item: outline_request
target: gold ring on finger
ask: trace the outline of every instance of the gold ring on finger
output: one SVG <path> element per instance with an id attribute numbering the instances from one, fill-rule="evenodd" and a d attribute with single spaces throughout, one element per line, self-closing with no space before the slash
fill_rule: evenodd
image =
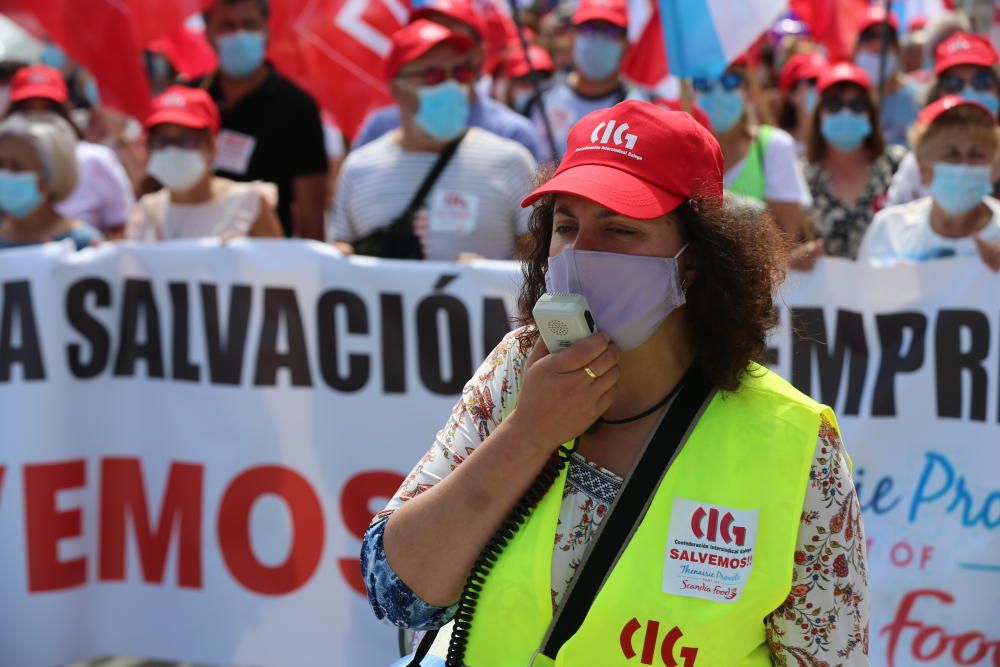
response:
<path id="1" fill-rule="evenodd" d="M 596 380 L 599 378 L 599 375 L 594 372 L 589 366 L 584 366 L 583 370 L 591 379 Z"/>

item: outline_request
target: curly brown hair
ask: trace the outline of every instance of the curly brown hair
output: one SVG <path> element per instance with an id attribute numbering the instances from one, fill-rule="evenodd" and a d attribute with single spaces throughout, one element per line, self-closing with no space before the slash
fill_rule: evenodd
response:
<path id="1" fill-rule="evenodd" d="M 753 208 L 744 208 L 731 201 L 687 200 L 669 214 L 679 223 L 682 240 L 688 244 L 687 251 L 695 263 L 697 277 L 687 291 L 687 306 L 695 349 L 695 363 L 715 387 L 735 392 L 750 362 L 764 362 L 767 334 L 778 322 L 773 296 L 784 277 L 786 245 L 773 219 Z M 524 280 L 518 302 L 520 324 L 532 324 L 531 310 L 545 290 L 544 276 L 547 269 L 553 220 L 555 195 L 548 195 L 537 202 L 528 226 L 532 244 L 522 266 Z"/>

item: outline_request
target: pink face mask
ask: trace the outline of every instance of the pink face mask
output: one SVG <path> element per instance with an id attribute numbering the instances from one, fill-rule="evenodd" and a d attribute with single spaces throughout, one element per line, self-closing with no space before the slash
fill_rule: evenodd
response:
<path id="1" fill-rule="evenodd" d="M 605 331 L 624 352 L 635 349 L 648 340 L 667 316 L 673 311 L 686 303 L 685 293 L 680 284 L 678 259 L 687 247 L 687 244 L 674 256 L 668 258 L 568 249 L 549 259 L 545 279 L 547 291 L 551 293 L 575 293 L 583 295 L 587 300 L 599 331 Z"/>

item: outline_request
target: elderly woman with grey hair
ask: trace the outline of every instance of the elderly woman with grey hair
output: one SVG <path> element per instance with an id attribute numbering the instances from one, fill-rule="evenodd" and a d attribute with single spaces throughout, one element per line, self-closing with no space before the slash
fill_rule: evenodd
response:
<path id="1" fill-rule="evenodd" d="M 61 215 L 55 207 L 75 189 L 78 178 L 75 150 L 76 136 L 66 121 L 55 114 L 24 114 L 16 113 L 0 123 L 0 209 L 4 213 L 0 225 L 0 249 L 71 239 L 78 249 L 104 238 L 97 230 L 79 221 Z"/>

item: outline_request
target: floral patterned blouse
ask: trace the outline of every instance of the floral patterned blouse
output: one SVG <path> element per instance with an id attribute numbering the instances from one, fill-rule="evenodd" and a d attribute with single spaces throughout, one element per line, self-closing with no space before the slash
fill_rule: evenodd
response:
<path id="1" fill-rule="evenodd" d="M 803 169 L 813 200 L 811 212 L 813 228 L 817 238 L 823 239 L 826 255 L 855 259 L 862 239 L 875 214 L 886 205 L 887 193 L 893 177 L 906 153 L 906 149 L 900 146 L 889 146 L 882 155 L 875 159 L 870 168 L 869 179 L 860 198 L 852 203 L 843 202 L 832 191 L 828 175 L 821 165 L 809 164 Z"/>
<path id="2" fill-rule="evenodd" d="M 822 421 L 801 519 L 788 598 L 764 622 L 774 665 L 793 667 L 868 666 L 869 606 L 865 543 L 859 505 L 839 435 L 831 424 Z M 508 335 L 489 356 L 465 388 L 445 427 L 439 432 L 433 446 L 417 464 L 387 507 L 376 515 L 363 541 L 361 564 L 371 605 L 378 617 L 399 626 L 422 630 L 439 628 L 452 618 L 456 606 L 442 608 L 427 604 L 402 582 L 386 559 L 382 541 L 386 519 L 399 505 L 432 487 L 460 464 L 491 432 L 514 405 L 519 392 L 525 359 L 535 340 L 530 330 L 520 329 Z M 552 565 L 553 605 L 557 607 L 585 551 L 622 486 L 622 478 L 574 453 L 570 461 L 555 542 Z"/>

